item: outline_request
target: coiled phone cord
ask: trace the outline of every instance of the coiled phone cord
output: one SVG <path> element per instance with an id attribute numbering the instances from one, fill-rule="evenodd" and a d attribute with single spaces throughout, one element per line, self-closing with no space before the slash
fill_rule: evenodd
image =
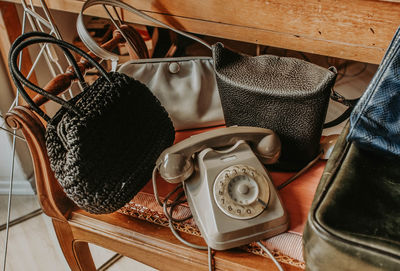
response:
<path id="1" fill-rule="evenodd" d="M 168 219 L 169 223 L 169 227 L 174 236 L 181 242 L 186 245 L 193 248 L 201 250 L 208 250 L 208 261 L 209 271 L 214 271 L 215 268 L 212 249 L 208 246 L 202 246 L 195 244 L 189 242 L 181 237 L 173 225 L 173 222 L 183 222 L 193 217 L 192 215 L 182 218 L 178 219 L 173 217 L 173 211 L 179 204 L 187 202 L 187 200 L 182 200 L 183 196 L 185 195 L 183 189 L 183 184 L 181 183 L 176 186 L 171 192 L 169 192 L 163 201 L 160 200 L 156 181 L 157 168 L 154 168 L 152 176 L 152 181 L 155 199 L 162 208 L 164 213 Z M 283 271 L 282 267 L 269 250 L 259 241 L 257 243 L 261 248 L 272 260 L 277 267 L 279 271 Z M 169 204 L 168 202 L 172 196 L 180 189 L 182 189 L 176 197 Z M 170 208 L 168 213 L 168 207 Z"/>

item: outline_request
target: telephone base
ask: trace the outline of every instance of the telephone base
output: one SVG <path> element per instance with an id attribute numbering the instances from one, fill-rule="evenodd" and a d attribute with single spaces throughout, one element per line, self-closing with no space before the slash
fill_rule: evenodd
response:
<path id="1" fill-rule="evenodd" d="M 199 153 L 195 162 L 195 172 L 184 184 L 187 199 L 195 221 L 200 230 L 203 237 L 208 245 L 215 250 L 224 250 L 274 236 L 286 231 L 289 225 L 288 215 L 267 172 L 248 144 L 240 139 L 234 146 L 224 150 L 205 149 Z M 256 192 L 256 197 L 262 198 L 261 204 L 251 196 Z"/>
<path id="2" fill-rule="evenodd" d="M 259 232 L 252 235 L 246 235 L 242 237 L 234 239 L 229 239 L 225 241 L 216 241 L 212 239 L 207 238 L 205 234 L 201 232 L 202 236 L 209 247 L 215 250 L 226 250 L 232 248 L 237 247 L 248 244 L 251 242 L 259 241 L 265 239 L 275 236 L 281 233 L 286 232 L 289 228 L 289 223 L 285 223 L 274 228 L 269 229 L 262 232 Z M 195 221 L 198 220 L 194 217 Z"/>

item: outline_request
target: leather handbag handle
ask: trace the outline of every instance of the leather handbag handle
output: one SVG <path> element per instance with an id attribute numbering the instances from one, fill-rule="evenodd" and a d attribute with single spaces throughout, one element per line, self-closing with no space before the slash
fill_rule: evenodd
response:
<path id="1" fill-rule="evenodd" d="M 149 58 L 149 55 L 147 47 L 143 39 L 140 34 L 135 28 L 128 25 L 124 25 L 122 24 L 122 20 L 119 15 L 114 6 L 113 9 L 117 17 L 118 23 L 117 22 L 109 11 L 107 7 L 104 5 L 103 6 L 110 19 L 116 28 L 123 37 L 129 46 L 135 53 L 139 58 Z"/>
<path id="2" fill-rule="evenodd" d="M 70 103 L 48 92 L 34 84 L 25 77 L 18 68 L 17 62 L 19 53 L 25 48 L 32 44 L 45 43 L 57 44 L 63 51 L 72 64 L 74 72 L 84 88 L 86 87 L 86 83 L 77 63 L 69 50 L 72 50 L 88 60 L 110 83 L 112 83 L 107 73 L 104 68 L 86 53 L 80 49 L 64 41 L 56 39 L 56 38 L 48 34 L 40 32 L 29 32 L 17 38 L 10 49 L 9 60 L 9 67 L 12 78 L 18 90 L 22 96 L 35 112 L 36 112 L 48 122 L 51 118 L 39 108 L 27 93 L 22 85 L 22 83 L 29 88 L 37 93 L 42 95 L 49 99 L 58 103 L 68 110 L 73 112 L 79 114 L 78 110 Z"/>
<path id="3" fill-rule="evenodd" d="M 323 127 L 324 129 L 333 127 L 341 123 L 346 120 L 350 117 L 352 111 L 359 100 L 361 98 L 351 99 L 347 99 L 334 90 L 332 88 L 332 91 L 330 97 L 332 100 L 342 104 L 348 107 L 343 113 L 336 118 L 331 121 L 324 123 Z"/>
<path id="4" fill-rule="evenodd" d="M 92 38 L 86 29 L 83 22 L 83 12 L 88 8 L 92 6 L 99 5 L 109 5 L 114 7 L 118 7 L 124 9 L 137 15 L 162 27 L 166 28 L 176 33 L 198 42 L 202 44 L 211 50 L 211 45 L 205 41 L 193 35 L 180 30 L 174 28 L 156 19 L 133 7 L 127 4 L 120 1 L 112 0 L 87 0 L 83 5 L 81 11 L 78 16 L 77 21 L 77 31 L 82 41 L 89 50 L 99 57 L 106 60 L 111 60 L 112 62 L 116 62 L 119 60 L 119 56 L 105 50 L 99 46 L 97 44 Z"/>
<path id="5" fill-rule="evenodd" d="M 213 49 L 210 44 L 203 40 L 195 36 L 180 30 L 174 28 L 162 22 L 127 4 L 120 1 L 112 0 L 89 0 L 85 2 L 77 19 L 77 31 L 81 39 L 86 46 L 96 55 L 104 59 L 113 61 L 117 62 L 119 58 L 118 55 L 113 54 L 105 50 L 99 46 L 97 44 L 92 38 L 85 28 L 83 21 L 83 12 L 88 8 L 92 6 L 99 5 L 108 5 L 116 7 L 122 8 L 156 24 L 166 28 L 176 33 L 198 42 L 202 44 L 211 50 Z M 335 99 L 336 92 L 332 92 L 331 98 L 336 101 L 344 104 L 349 107 L 344 113 L 334 120 L 324 124 L 324 128 L 327 128 L 335 126 L 339 124 L 348 118 L 354 106 L 358 99 L 353 100 L 349 100 L 342 97 L 344 99 Z"/>
<path id="6" fill-rule="evenodd" d="M 133 27 L 126 25 L 121 25 L 119 31 L 124 38 L 126 38 L 127 42 L 133 50 L 139 59 L 140 58 L 149 58 L 149 52 L 144 40 L 143 39 L 139 32 Z"/>

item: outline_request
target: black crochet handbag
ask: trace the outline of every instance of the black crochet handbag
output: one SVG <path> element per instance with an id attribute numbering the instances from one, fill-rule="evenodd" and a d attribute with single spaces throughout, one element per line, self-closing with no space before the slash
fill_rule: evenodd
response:
<path id="1" fill-rule="evenodd" d="M 91 213 L 109 213 L 117 210 L 132 199 L 137 192 L 150 180 L 153 167 L 157 158 L 163 150 L 172 144 L 174 139 L 174 129 L 168 114 L 157 99 L 145 85 L 134 79 L 119 73 L 108 73 L 93 59 L 83 51 L 70 44 L 43 33 L 37 32 L 31 32 L 21 36 L 13 43 L 9 56 L 9 67 L 14 82 L 22 96 L 32 108 L 36 112 L 48 122 L 45 135 L 46 145 L 51 167 L 67 195 L 80 207 Z M 84 91 L 72 99 L 67 101 L 49 93 L 27 80 L 19 70 L 17 64 L 18 55 L 25 47 L 39 43 L 49 43 L 59 45 L 71 63 Z M 61 109 L 51 118 L 42 111 L 27 94 L 21 83 L 38 93 L 62 105 Z M 100 72 L 101 76 L 90 86 L 86 84 L 77 64 L 69 50 L 74 51 L 84 57 Z"/>

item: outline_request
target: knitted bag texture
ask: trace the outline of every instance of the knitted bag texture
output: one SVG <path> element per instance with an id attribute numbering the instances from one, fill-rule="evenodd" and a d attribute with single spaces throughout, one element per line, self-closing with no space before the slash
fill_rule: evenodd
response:
<path id="1" fill-rule="evenodd" d="M 145 85 L 126 75 L 118 73 L 107 73 L 102 66 L 86 53 L 73 45 L 45 33 L 37 32 L 30 32 L 22 35 L 15 40 L 11 47 L 9 57 L 9 67 L 12 78 L 21 95 L 35 112 L 47 122 L 45 140 L 51 168 L 67 195 L 71 199 L 80 207 L 88 212 L 97 214 L 114 212 L 132 199 L 136 194 L 150 179 L 156 160 L 163 150 L 173 144 L 175 134 L 174 127 L 166 111 L 161 105 L 159 101 Z M 83 92 L 70 100 L 66 101 L 30 82 L 20 71 L 18 65 L 18 58 L 23 49 L 31 44 L 55 44 L 60 47 L 71 64 L 77 78 L 84 87 Z M 61 105 L 61 109 L 52 117 L 48 116 L 28 95 L 23 84 L 32 90 Z M 76 52 L 88 61 L 92 66 L 96 67 L 101 76 L 90 86 L 85 83 L 84 78 L 76 61 L 70 51 Z"/>
<path id="2" fill-rule="evenodd" d="M 79 116 L 64 109 L 60 110 L 48 123 L 45 136 L 47 149 L 51 167 L 67 195 L 80 207 L 88 212 L 100 214 L 113 212 L 124 206 L 150 179 L 156 160 L 162 151 L 173 143 L 174 137 L 174 129 L 167 113 L 157 99 L 145 85 L 123 74 L 111 73 L 111 85 L 103 76 L 84 91 L 83 96 L 76 102 L 75 107 L 83 114 Z"/>

